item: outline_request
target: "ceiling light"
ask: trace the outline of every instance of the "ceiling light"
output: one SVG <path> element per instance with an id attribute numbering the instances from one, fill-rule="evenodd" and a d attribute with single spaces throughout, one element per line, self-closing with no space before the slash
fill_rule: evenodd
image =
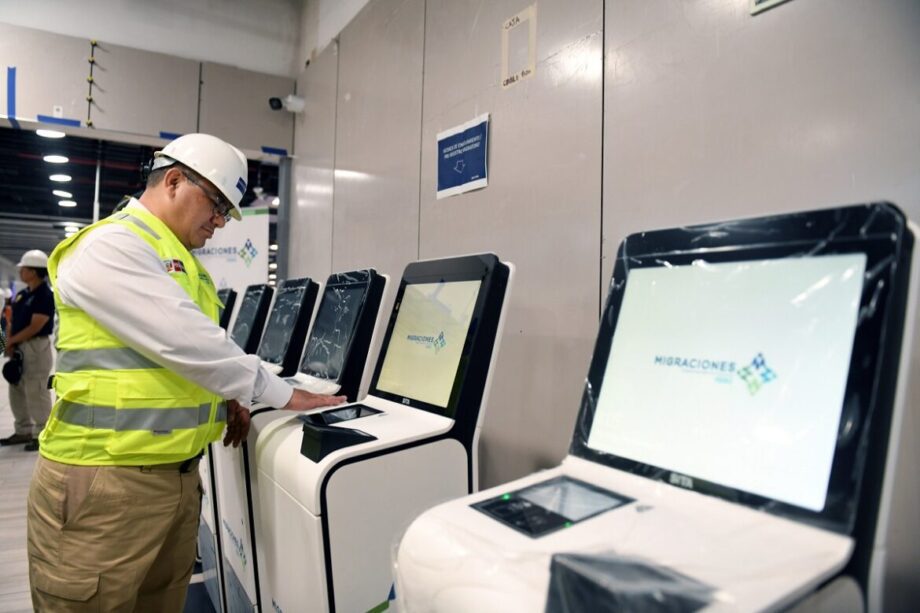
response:
<path id="1" fill-rule="evenodd" d="M 59 131 L 46 129 L 37 129 L 35 133 L 42 137 L 55 139 L 64 137 L 65 133 Z"/>
<path id="2" fill-rule="evenodd" d="M 267 277 L 271 280 L 277 279 L 277 274 L 273 273 L 270 273 Z"/>
<path id="3" fill-rule="evenodd" d="M 70 160 L 66 156 L 60 155 L 47 155 L 42 158 L 46 162 L 54 164 L 61 164 L 66 163 Z"/>
<path id="4" fill-rule="evenodd" d="M 269 270 L 276 270 L 278 266 L 277 263 L 270 263 L 268 266 Z"/>
<path id="5" fill-rule="evenodd" d="M 62 190 L 53 190 L 53 195 L 63 198 L 69 199 L 73 197 L 72 193 Z"/>
<path id="6" fill-rule="evenodd" d="M 271 203 L 274 206 L 279 206 L 280 204 L 280 198 L 278 197 L 274 197 Z"/>
<path id="7" fill-rule="evenodd" d="M 76 207 L 77 205 L 76 201 L 70 200 L 61 200 L 58 204 L 62 207 L 69 208 Z"/>
<path id="8" fill-rule="evenodd" d="M 71 176 L 64 174 L 54 174 L 49 177 L 51 181 L 60 182 L 67 182 L 71 181 Z"/>
<path id="9" fill-rule="evenodd" d="M 278 244 L 270 244 L 269 248 L 270 248 L 271 251 L 278 251 L 279 247 Z"/>

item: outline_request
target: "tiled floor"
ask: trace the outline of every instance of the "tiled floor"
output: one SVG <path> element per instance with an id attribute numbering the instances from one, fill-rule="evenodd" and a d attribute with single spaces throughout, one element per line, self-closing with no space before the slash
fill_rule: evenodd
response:
<path id="1" fill-rule="evenodd" d="M 0 447 L 0 613 L 33 613 L 29 588 L 26 546 L 26 502 L 32 471 L 38 454 L 34 452 L 25 452 L 22 445 Z M 212 613 L 213 609 L 206 593 L 200 574 L 192 578 L 184 613 Z M 13 418 L 9 407 L 8 384 L 0 377 L 0 438 L 13 433 Z"/>
<path id="2" fill-rule="evenodd" d="M 0 611 L 7 613 L 33 612 L 30 598 L 26 549 L 26 502 L 29 484 L 37 453 L 23 451 L 23 444 L 0 448 Z M 9 406 L 7 382 L 0 377 L 0 438 L 13 433 L 13 419 Z"/>

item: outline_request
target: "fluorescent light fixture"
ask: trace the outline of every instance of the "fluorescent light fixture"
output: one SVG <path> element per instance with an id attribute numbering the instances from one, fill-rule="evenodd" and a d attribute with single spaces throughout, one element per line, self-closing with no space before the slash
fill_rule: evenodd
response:
<path id="1" fill-rule="evenodd" d="M 42 137 L 54 139 L 63 138 L 65 135 L 65 133 L 59 131 L 46 129 L 37 129 L 36 134 Z"/>
<path id="2" fill-rule="evenodd" d="M 58 204 L 62 207 L 69 208 L 76 207 L 77 205 L 76 201 L 70 200 L 61 200 Z"/>
<path id="3" fill-rule="evenodd" d="M 62 190 L 53 190 L 53 195 L 57 196 L 62 198 L 69 199 L 73 197 L 72 193 Z"/>
<path id="4" fill-rule="evenodd" d="M 64 174 L 54 174 L 49 177 L 51 181 L 58 182 L 67 182 L 71 181 L 71 176 Z"/>
<path id="5" fill-rule="evenodd" d="M 269 280 L 272 280 L 277 279 L 277 274 L 275 273 L 270 273 L 268 276 Z"/>
<path id="6" fill-rule="evenodd" d="M 276 270 L 278 266 L 277 263 L 270 263 L 268 266 L 269 270 Z"/>
<path id="7" fill-rule="evenodd" d="M 270 244 L 269 248 L 270 248 L 271 251 L 278 251 L 279 247 L 278 244 Z"/>
<path id="8" fill-rule="evenodd" d="M 274 206 L 279 206 L 280 204 L 280 198 L 276 196 L 276 198 L 275 196 L 271 202 L 271 204 Z"/>
<path id="9" fill-rule="evenodd" d="M 70 160 L 66 156 L 60 155 L 47 155 L 42 158 L 46 162 L 54 164 L 63 164 L 68 162 Z"/>

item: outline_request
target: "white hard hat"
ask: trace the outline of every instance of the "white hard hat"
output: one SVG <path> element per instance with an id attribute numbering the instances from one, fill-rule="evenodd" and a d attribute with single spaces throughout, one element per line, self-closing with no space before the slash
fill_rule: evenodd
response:
<path id="1" fill-rule="evenodd" d="M 45 252 L 35 249 L 37 250 L 30 250 L 24 253 L 20 261 L 17 265 L 18 267 L 47 268 L 48 262 L 48 256 Z"/>
<path id="2" fill-rule="evenodd" d="M 179 162 L 208 180 L 222 193 L 233 206 L 230 214 L 237 220 L 241 220 L 240 202 L 246 190 L 248 171 L 247 160 L 241 151 L 232 145 L 214 136 L 200 133 L 194 133 L 181 136 L 167 144 L 164 149 L 155 153 L 154 170 Z"/>

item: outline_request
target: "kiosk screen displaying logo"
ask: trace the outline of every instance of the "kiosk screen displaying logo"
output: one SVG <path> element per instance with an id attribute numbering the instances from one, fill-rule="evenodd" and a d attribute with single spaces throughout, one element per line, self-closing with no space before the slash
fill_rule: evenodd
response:
<path id="1" fill-rule="evenodd" d="M 377 388 L 383 391 L 434 405 L 443 408 L 447 406 L 479 291 L 481 282 L 476 280 L 444 283 L 412 284 L 406 287 L 378 380 Z"/>
<path id="2" fill-rule="evenodd" d="M 866 261 L 864 254 L 813 257 L 636 269 L 630 272 L 589 438 L 591 448 L 816 511 L 824 508 L 856 327 Z"/>

